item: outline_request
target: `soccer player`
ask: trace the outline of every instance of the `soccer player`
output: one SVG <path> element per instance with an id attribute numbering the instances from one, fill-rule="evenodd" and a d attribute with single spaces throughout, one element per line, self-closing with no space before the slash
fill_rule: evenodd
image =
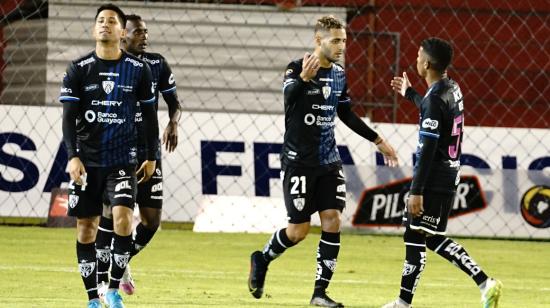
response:
<path id="1" fill-rule="evenodd" d="M 284 251 L 302 241 L 309 232 L 311 215 L 317 211 L 320 217 L 322 232 L 317 252 L 317 266 L 314 289 L 310 304 L 325 307 L 343 307 L 343 304 L 336 302 L 327 296 L 326 291 L 336 266 L 340 243 L 341 213 L 345 206 L 346 191 L 344 175 L 334 136 L 335 115 L 353 131 L 376 145 L 390 166 L 397 165 L 397 157 L 392 147 L 373 130 L 366 125 L 351 109 L 351 102 L 347 92 L 347 84 L 344 69 L 336 63 L 344 54 L 346 39 L 345 27 L 341 21 L 332 16 L 326 16 L 317 20 L 314 32 L 315 49 L 312 54 L 306 53 L 303 59 L 292 61 L 287 67 L 284 77 L 285 134 L 281 156 L 283 191 L 289 222 L 287 227 L 275 232 L 262 251 L 254 251 L 251 256 L 251 266 L 248 284 L 251 294 L 256 298 L 260 298 L 263 293 L 265 278 L 269 263 L 281 255 Z"/>
<path id="2" fill-rule="evenodd" d="M 127 15 L 126 29 L 127 33 L 121 42 L 124 50 L 146 62 L 152 70 L 153 82 L 155 86 L 155 110 L 158 109 L 159 91 L 168 105 L 169 120 L 163 135 L 163 142 L 168 152 L 174 151 L 178 143 L 177 127 L 181 115 L 174 76 L 165 58 L 157 53 L 150 53 L 145 51 L 148 45 L 148 30 L 144 21 L 137 15 Z M 137 225 L 134 235 L 134 244 L 130 252 L 131 258 L 140 252 L 150 241 L 160 225 L 162 204 L 163 200 L 162 181 L 161 153 L 160 146 L 155 155 L 156 163 L 155 173 L 149 181 L 138 184 L 136 202 L 139 207 L 141 222 Z M 113 221 L 111 215 L 111 209 L 110 205 L 104 205 L 103 214 L 100 221 L 96 243 L 97 255 L 102 257 L 98 258 L 98 281 L 100 297 L 102 297 L 106 288 L 108 280 L 108 271 L 111 263 L 110 252 L 113 231 Z M 133 294 L 135 285 L 130 272 L 129 264 L 126 269 L 120 284 L 120 289 L 129 295 Z M 145 161 L 146 157 L 146 148 L 144 142 L 138 142 L 138 158 L 140 162 Z M 145 134 L 143 125 L 139 125 L 140 135 Z"/>
<path id="3" fill-rule="evenodd" d="M 102 208 L 102 198 L 105 193 L 113 206 L 114 234 L 111 275 L 106 301 L 111 308 L 125 307 L 118 292 L 120 280 L 129 261 L 132 244 L 131 230 L 133 209 L 135 200 L 137 176 L 143 173 L 139 182 L 146 182 L 155 172 L 158 131 L 158 123 L 154 107 L 155 98 L 151 70 L 145 62 L 121 50 L 120 41 L 126 32 L 125 28 L 126 18 L 121 9 L 114 5 L 109 4 L 98 7 L 93 32 L 96 43 L 95 50 L 69 64 L 61 90 L 60 100 L 63 104 L 63 139 L 67 149 L 69 159 L 68 168 L 71 180 L 69 184 L 69 216 L 77 216 L 77 256 L 79 268 L 89 298 L 88 307 L 101 307 L 97 292 L 95 239 Z M 136 116 L 140 111 L 146 129 L 146 159 L 136 173 L 137 155 L 137 140 Z"/>
<path id="4" fill-rule="evenodd" d="M 463 96 L 457 83 L 446 76 L 446 70 L 452 59 L 453 49 L 447 41 L 437 38 L 429 38 L 421 42 L 416 63 L 417 72 L 426 82 L 429 88 L 422 98 L 412 87 L 405 72 L 402 77 L 394 77 L 390 84 L 395 91 L 415 103 L 420 111 L 420 132 L 413 177 L 404 220 L 405 227 L 404 240 L 406 252 L 399 297 L 395 301 L 385 305 L 384 308 L 393 308 L 410 307 L 422 272 L 426 264 L 426 247 L 453 263 L 473 279 L 480 289 L 483 307 L 497 307 L 502 285 L 500 281 L 488 277 L 460 244 L 445 236 L 448 217 L 460 178 L 459 172 L 462 140 L 463 139 L 464 107 Z"/>

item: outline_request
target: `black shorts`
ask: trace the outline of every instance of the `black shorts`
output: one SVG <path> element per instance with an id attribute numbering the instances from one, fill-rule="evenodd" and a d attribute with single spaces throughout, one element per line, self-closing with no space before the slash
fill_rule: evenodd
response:
<path id="1" fill-rule="evenodd" d="M 449 216 L 454 200 L 455 194 L 448 194 L 431 192 L 423 193 L 423 205 L 424 211 L 421 216 L 413 218 L 407 211 L 407 206 L 405 209 L 403 220 L 404 225 L 413 230 L 420 230 L 433 235 L 440 234 L 445 234 Z"/>
<path id="2" fill-rule="evenodd" d="M 337 164 L 308 168 L 285 166 L 281 172 L 283 187 L 284 199 L 288 217 L 290 223 L 297 224 L 309 222 L 313 213 L 329 209 L 335 209 L 341 211 L 345 208 L 346 192 L 345 179 L 341 165 Z"/>
<path id="3" fill-rule="evenodd" d="M 137 187 L 137 196 L 136 201 L 137 205 L 141 208 L 143 207 L 161 209 L 163 202 L 163 179 L 161 161 L 160 159 L 156 161 L 156 166 L 155 171 L 153 175 L 148 181 L 140 183 Z M 137 166 L 141 166 L 141 164 Z"/>
<path id="4" fill-rule="evenodd" d="M 86 167 L 86 178 L 85 185 L 77 185 L 71 180 L 68 187 L 68 215 L 83 218 L 98 216 L 102 215 L 102 206 L 105 196 L 109 204 L 120 205 L 133 209 L 136 197 L 136 182 L 135 165 L 121 167 Z"/>

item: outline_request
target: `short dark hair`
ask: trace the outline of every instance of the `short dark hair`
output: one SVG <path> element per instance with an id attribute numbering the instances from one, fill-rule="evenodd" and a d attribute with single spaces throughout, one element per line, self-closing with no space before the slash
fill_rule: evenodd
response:
<path id="1" fill-rule="evenodd" d="M 338 19 L 332 15 L 328 15 L 322 17 L 317 20 L 314 31 L 317 32 L 321 30 L 328 31 L 331 29 L 341 29 L 345 28 L 344 24 Z"/>
<path id="2" fill-rule="evenodd" d="M 443 73 L 451 63 L 453 55 L 453 49 L 451 45 L 448 41 L 435 37 L 431 37 L 422 41 L 421 46 L 423 50 L 429 58 L 428 60 L 431 64 L 432 68 L 440 73 Z"/>
<path id="3" fill-rule="evenodd" d="M 106 10 L 110 10 L 116 12 L 123 29 L 126 27 L 126 16 L 122 10 L 117 6 L 111 3 L 107 4 L 105 4 L 99 7 L 96 14 L 95 19 L 96 21 L 98 16 L 102 11 Z"/>
<path id="4" fill-rule="evenodd" d="M 128 14 L 130 15 L 126 15 L 126 17 L 127 21 L 138 22 L 142 21 L 142 19 L 140 15 L 134 14 Z"/>

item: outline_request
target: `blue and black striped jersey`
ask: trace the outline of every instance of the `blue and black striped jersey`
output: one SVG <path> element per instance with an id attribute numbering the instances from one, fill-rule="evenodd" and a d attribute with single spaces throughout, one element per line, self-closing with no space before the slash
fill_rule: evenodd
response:
<path id="1" fill-rule="evenodd" d="M 341 162 L 336 143 L 334 132 L 335 119 L 339 104 L 352 104 L 347 92 L 347 86 L 344 68 L 336 64 L 332 64 L 331 68 L 320 68 L 315 78 L 306 83 L 300 77 L 303 59 L 299 59 L 290 63 L 287 67 L 284 77 L 283 91 L 284 95 L 285 125 L 284 143 L 281 154 L 281 162 L 286 165 L 306 167 L 312 167 Z"/>
<path id="2" fill-rule="evenodd" d="M 150 68 L 145 62 L 123 51 L 121 58 L 117 60 L 104 60 L 99 58 L 94 51 L 81 58 L 70 63 L 64 77 L 59 100 L 65 104 L 79 104 L 76 128 L 76 149 L 67 149 L 72 153 L 76 152 L 85 166 L 107 167 L 114 166 L 123 166 L 137 163 L 137 139 L 136 118 L 139 114 L 139 104 L 151 104 L 155 102 L 154 87 Z"/>

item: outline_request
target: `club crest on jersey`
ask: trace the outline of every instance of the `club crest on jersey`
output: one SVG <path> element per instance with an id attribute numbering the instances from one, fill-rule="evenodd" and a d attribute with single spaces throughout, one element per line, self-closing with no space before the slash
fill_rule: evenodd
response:
<path id="1" fill-rule="evenodd" d="M 298 211 L 302 211 L 305 205 L 305 198 L 296 198 L 292 200 L 295 207 Z"/>
<path id="2" fill-rule="evenodd" d="M 71 195 L 73 194 L 69 195 L 69 197 L 68 204 L 70 208 L 75 208 L 76 204 L 77 205 L 79 198 L 79 196 L 77 195 Z"/>
<path id="3" fill-rule="evenodd" d="M 415 271 L 416 267 L 416 265 L 412 265 L 406 262 L 405 263 L 403 269 L 402 276 L 407 276 L 411 274 Z"/>
<path id="4" fill-rule="evenodd" d="M 86 260 L 82 260 L 81 264 L 80 262 L 79 265 L 79 270 L 82 276 L 82 277 L 86 278 L 91 275 L 94 271 L 95 267 L 95 262 L 86 262 Z"/>
<path id="5" fill-rule="evenodd" d="M 325 85 L 324 87 L 323 85 L 322 92 L 325 99 L 328 99 L 329 95 L 330 97 L 331 91 L 331 87 L 329 85 Z"/>
<path id="6" fill-rule="evenodd" d="M 115 83 L 114 81 L 106 80 L 107 81 L 103 81 L 102 84 L 104 90 L 106 94 L 110 94 L 114 88 Z"/>

